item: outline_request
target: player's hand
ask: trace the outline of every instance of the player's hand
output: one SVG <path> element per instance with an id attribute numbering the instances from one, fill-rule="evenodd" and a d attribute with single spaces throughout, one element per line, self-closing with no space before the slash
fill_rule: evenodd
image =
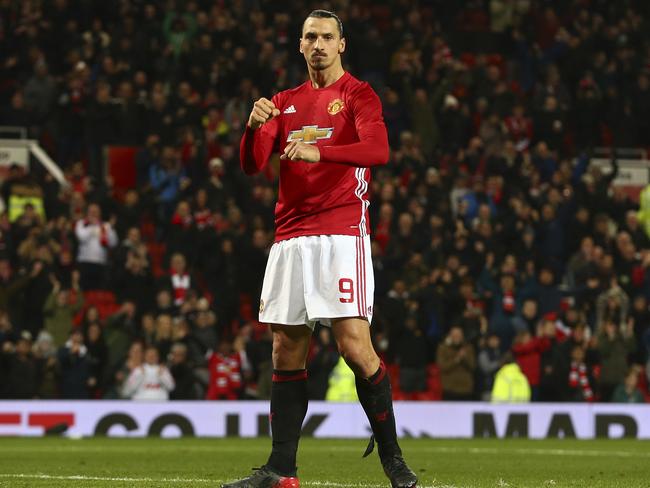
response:
<path id="1" fill-rule="evenodd" d="M 254 105 L 249 117 L 248 125 L 251 129 L 256 130 L 264 124 L 280 114 L 280 110 L 276 108 L 273 102 L 263 97 L 254 103 Z"/>
<path id="2" fill-rule="evenodd" d="M 279 158 L 285 160 L 297 161 L 299 160 L 307 162 L 316 162 L 320 161 L 320 151 L 315 145 L 311 145 L 300 141 L 291 141 L 285 148 L 283 153 Z"/>
<path id="3" fill-rule="evenodd" d="M 36 261 L 33 265 L 30 274 L 31 278 L 34 278 L 39 275 L 43 268 L 43 263 L 40 261 Z"/>

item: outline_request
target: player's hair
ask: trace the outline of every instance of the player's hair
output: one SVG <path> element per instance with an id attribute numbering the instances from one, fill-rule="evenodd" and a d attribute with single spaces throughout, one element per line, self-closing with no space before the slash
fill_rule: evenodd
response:
<path id="1" fill-rule="evenodd" d="M 330 18 L 336 21 L 340 37 L 343 38 L 343 25 L 341 20 L 334 12 L 322 9 L 318 9 L 313 11 L 306 17 L 308 18 L 312 17 L 313 18 Z"/>

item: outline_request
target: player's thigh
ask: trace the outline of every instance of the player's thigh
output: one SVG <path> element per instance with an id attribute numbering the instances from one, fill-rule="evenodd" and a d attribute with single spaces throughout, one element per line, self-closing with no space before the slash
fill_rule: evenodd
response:
<path id="1" fill-rule="evenodd" d="M 374 282 L 370 252 L 370 241 L 368 236 L 361 237 L 336 235 L 327 235 L 323 236 L 312 236 L 306 240 L 303 249 L 303 269 L 305 301 L 309 320 L 319 320 L 327 326 L 332 318 L 350 317 L 361 317 L 371 319 L 373 306 Z"/>
<path id="2" fill-rule="evenodd" d="M 293 325 L 305 325 L 307 318 L 304 294 L 302 260 L 300 249 L 299 238 L 274 243 L 271 249 L 267 263 L 260 299 L 259 319 L 262 323 Z"/>

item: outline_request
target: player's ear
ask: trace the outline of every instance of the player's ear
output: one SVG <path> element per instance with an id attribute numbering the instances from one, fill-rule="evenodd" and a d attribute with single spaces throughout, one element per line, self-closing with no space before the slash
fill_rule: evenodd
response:
<path id="1" fill-rule="evenodd" d="M 340 54 L 344 52 L 345 50 L 346 44 L 346 40 L 345 38 L 341 38 L 339 45 L 338 53 Z"/>
<path id="2" fill-rule="evenodd" d="M 301 36 L 299 39 L 299 52 L 301 53 L 305 52 L 303 50 L 302 43 L 303 45 L 303 39 Z"/>

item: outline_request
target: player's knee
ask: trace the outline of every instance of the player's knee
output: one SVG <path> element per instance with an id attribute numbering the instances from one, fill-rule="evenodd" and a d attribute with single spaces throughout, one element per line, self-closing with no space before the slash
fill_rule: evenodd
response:
<path id="1" fill-rule="evenodd" d="M 358 354 L 354 353 L 356 352 L 350 348 L 339 346 L 339 352 L 348 365 L 352 367 L 358 362 Z"/>
<path id="2" fill-rule="evenodd" d="M 296 356 L 288 355 L 284 355 L 280 353 L 273 353 L 273 368 L 277 370 L 299 370 L 305 368 L 305 361 Z"/>
<path id="3" fill-rule="evenodd" d="M 285 370 L 292 370 L 303 369 L 305 366 L 305 359 L 304 354 L 294 349 L 277 348 L 279 349 L 274 348 L 272 356 L 274 369 Z"/>
<path id="4" fill-rule="evenodd" d="M 357 374 L 364 374 L 369 368 L 375 355 L 373 350 L 368 350 L 364 341 L 356 340 L 353 338 L 346 338 L 338 342 L 338 348 L 339 352 L 350 368 Z"/>
<path id="5" fill-rule="evenodd" d="M 301 369 L 305 367 L 306 355 L 306 346 L 302 340 L 296 340 L 281 333 L 274 333 L 273 348 L 273 365 L 275 369 L 289 370 L 296 369 Z"/>

